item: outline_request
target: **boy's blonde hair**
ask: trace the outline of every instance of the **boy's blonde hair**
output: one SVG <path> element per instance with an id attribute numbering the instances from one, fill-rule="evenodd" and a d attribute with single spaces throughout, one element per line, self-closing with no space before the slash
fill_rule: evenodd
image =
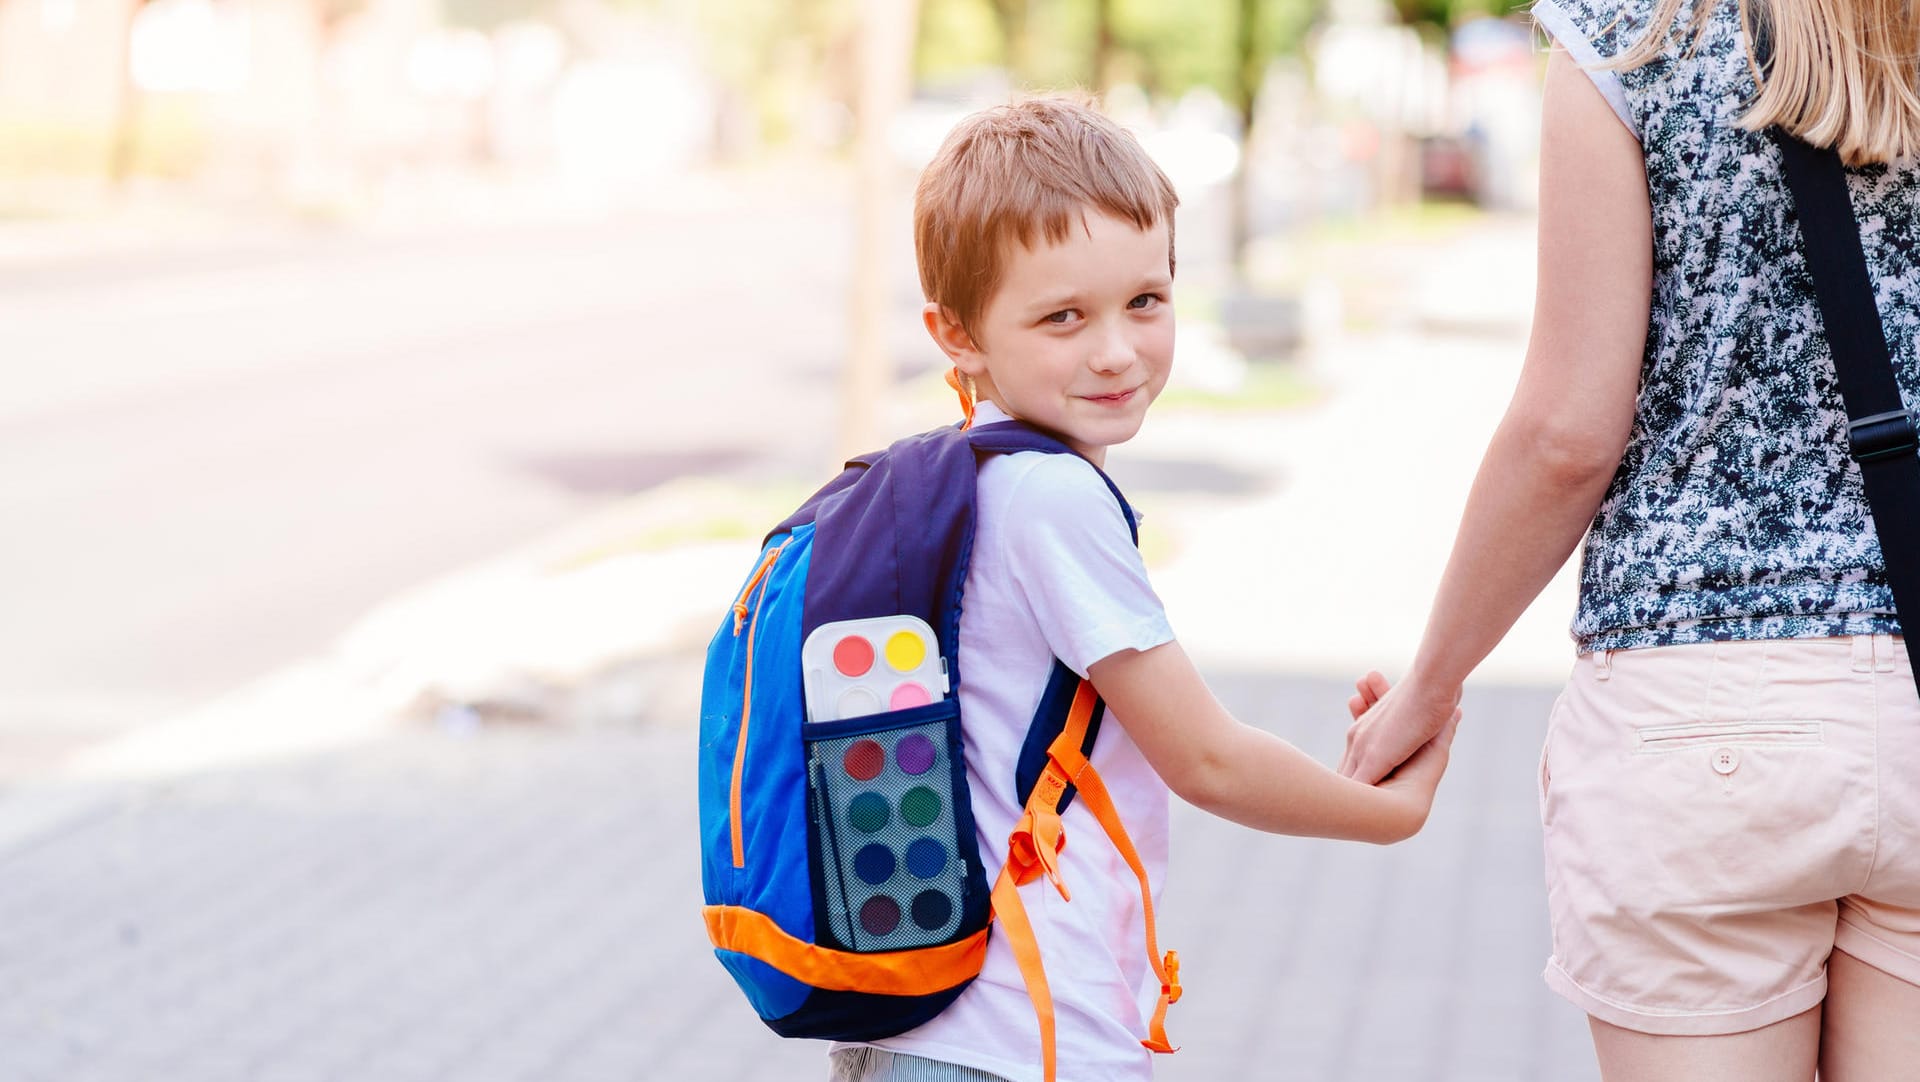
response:
<path id="1" fill-rule="evenodd" d="M 1061 97 L 1040 97 L 988 109 L 964 118 L 951 132 L 918 181 L 914 211 L 916 257 L 925 298 L 946 308 L 979 344 L 974 328 L 998 285 L 1013 243 L 1031 248 L 1039 237 L 1058 244 L 1091 207 L 1146 230 L 1163 221 L 1167 224 L 1169 274 L 1174 268 L 1174 213 L 1179 201 L 1170 182 L 1131 133 L 1083 102 Z"/>

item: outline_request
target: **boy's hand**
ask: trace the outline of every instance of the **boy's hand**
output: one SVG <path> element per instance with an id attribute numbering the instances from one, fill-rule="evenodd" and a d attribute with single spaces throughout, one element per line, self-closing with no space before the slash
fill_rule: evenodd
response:
<path id="1" fill-rule="evenodd" d="M 1410 837 L 1422 828 L 1430 812 L 1438 785 L 1449 762 L 1451 746 L 1462 714 L 1456 707 L 1439 733 L 1416 750 L 1412 755 L 1377 786 L 1380 790 L 1393 793 L 1402 799 L 1407 817 L 1401 838 Z"/>
<path id="2" fill-rule="evenodd" d="M 1391 685 L 1383 675 L 1376 671 L 1370 671 L 1356 681 L 1356 694 L 1349 699 L 1348 706 L 1352 719 L 1357 721 L 1390 690 Z"/>
<path id="3" fill-rule="evenodd" d="M 1360 682 L 1364 686 L 1354 698 L 1364 703 L 1370 696 L 1375 699 L 1349 729 L 1339 773 L 1373 785 L 1438 736 L 1444 727 L 1458 719 L 1460 688 L 1434 689 L 1412 678 L 1377 692 L 1387 682 L 1371 673 Z"/>

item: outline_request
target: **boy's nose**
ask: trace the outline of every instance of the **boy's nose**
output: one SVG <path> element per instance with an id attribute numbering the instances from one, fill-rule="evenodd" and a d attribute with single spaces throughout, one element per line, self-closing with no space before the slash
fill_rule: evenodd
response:
<path id="1" fill-rule="evenodd" d="M 1096 371 L 1108 373 L 1122 371 L 1131 366 L 1137 355 L 1134 345 L 1123 331 L 1115 329 L 1102 337 L 1090 359 L 1090 367 Z"/>

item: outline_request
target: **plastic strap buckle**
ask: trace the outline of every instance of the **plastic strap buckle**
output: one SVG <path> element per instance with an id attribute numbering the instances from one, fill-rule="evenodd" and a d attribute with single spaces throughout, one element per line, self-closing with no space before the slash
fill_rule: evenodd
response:
<path id="1" fill-rule="evenodd" d="M 1850 421 L 1848 427 L 1850 455 L 1855 462 L 1864 463 L 1914 453 L 1920 444 L 1912 418 L 1906 411 L 1892 411 Z"/>

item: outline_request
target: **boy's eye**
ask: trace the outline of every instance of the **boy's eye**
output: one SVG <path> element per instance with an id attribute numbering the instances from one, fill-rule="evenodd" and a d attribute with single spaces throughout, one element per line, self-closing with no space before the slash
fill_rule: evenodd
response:
<path id="1" fill-rule="evenodd" d="M 1059 325 L 1069 324 L 1077 319 L 1078 315 L 1077 310 L 1069 309 L 1064 309 L 1049 314 L 1043 318 L 1043 322 Z"/>
<path id="2" fill-rule="evenodd" d="M 1129 303 L 1128 307 L 1135 310 L 1142 310 L 1162 302 L 1163 298 L 1159 294 L 1153 293 L 1146 293 L 1135 297 Z"/>

